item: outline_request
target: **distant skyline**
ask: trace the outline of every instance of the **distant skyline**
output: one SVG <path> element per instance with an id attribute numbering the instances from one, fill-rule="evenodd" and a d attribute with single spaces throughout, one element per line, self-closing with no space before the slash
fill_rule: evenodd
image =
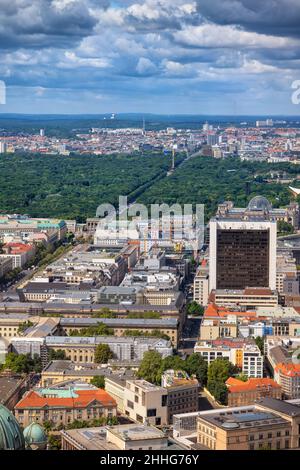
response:
<path id="1" fill-rule="evenodd" d="M 133 113 L 216 115 L 300 115 L 300 105 L 291 104 L 292 82 L 300 79 L 300 0 L 119 0 L 0 0 L 0 80 L 5 81 L 7 89 L 7 104 L 0 106 L 0 113 L 53 114 L 74 114 Z"/>

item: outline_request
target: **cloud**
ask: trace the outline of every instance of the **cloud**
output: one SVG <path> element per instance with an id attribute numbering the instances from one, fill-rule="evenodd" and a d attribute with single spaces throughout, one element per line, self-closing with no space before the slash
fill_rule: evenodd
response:
<path id="1" fill-rule="evenodd" d="M 157 69 L 155 65 L 150 59 L 143 57 L 141 57 L 138 61 L 136 68 L 136 72 L 137 71 L 139 75 L 153 75 L 156 71 Z"/>
<path id="2" fill-rule="evenodd" d="M 300 42 L 295 40 L 290 40 L 283 37 L 270 36 L 242 30 L 236 26 L 222 26 L 214 24 L 204 24 L 199 26 L 189 26 L 182 30 L 174 33 L 174 39 L 183 45 L 206 48 L 204 47 L 219 48 L 262 48 L 273 48 L 290 47 L 294 45 L 300 45 Z"/>
<path id="3" fill-rule="evenodd" d="M 157 112 L 189 112 L 199 112 L 204 107 L 215 112 L 229 112 L 236 97 L 251 109 L 255 104 L 272 110 L 278 104 L 284 108 L 284 102 L 270 97 L 270 89 L 281 97 L 289 96 L 292 79 L 299 79 L 300 57 L 299 16 L 300 0 L 79 0 L 0 0 L 0 79 L 6 81 L 8 91 L 7 110 L 18 106 L 28 112 L 43 106 L 43 110 L 65 111 L 67 102 L 70 112 L 111 111 L 103 108 L 111 103 L 115 112 L 139 110 Z"/>
<path id="4" fill-rule="evenodd" d="M 298 0 L 208 0 L 197 0 L 197 8 L 199 13 L 209 20 L 218 24 L 237 25 L 241 26 L 248 30 L 254 31 L 262 33 L 290 37 L 300 37 L 300 4 Z"/>

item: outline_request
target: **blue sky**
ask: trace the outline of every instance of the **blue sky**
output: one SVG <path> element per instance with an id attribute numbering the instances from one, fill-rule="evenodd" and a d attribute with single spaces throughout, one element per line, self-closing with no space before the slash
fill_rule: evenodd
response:
<path id="1" fill-rule="evenodd" d="M 0 0 L 0 80 L 5 81 L 7 88 L 7 104 L 0 106 L 0 113 L 95 113 L 146 112 L 170 114 L 289 114 L 300 115 L 300 106 L 291 103 L 291 85 L 294 80 L 300 80 L 300 0 L 135 0 Z"/>

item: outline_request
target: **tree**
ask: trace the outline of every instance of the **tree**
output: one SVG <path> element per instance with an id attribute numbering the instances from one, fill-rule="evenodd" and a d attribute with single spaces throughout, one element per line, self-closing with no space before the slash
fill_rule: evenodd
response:
<path id="1" fill-rule="evenodd" d="M 175 356 L 168 356 L 162 360 L 161 372 L 163 373 L 164 371 L 169 369 L 180 370 L 185 370 L 185 361 L 177 355 L 173 355 Z"/>
<path id="2" fill-rule="evenodd" d="M 138 330 L 132 329 L 134 330 L 132 330 L 129 329 L 124 331 L 123 336 L 136 336 L 151 337 L 155 337 L 163 339 L 170 340 L 170 337 L 166 334 L 159 330 L 153 330 L 149 332 L 148 331 Z"/>
<path id="3" fill-rule="evenodd" d="M 64 360 L 66 359 L 66 355 L 65 351 L 60 349 L 56 350 L 50 349 L 49 354 L 49 360 Z"/>
<path id="4" fill-rule="evenodd" d="M 227 405 L 228 391 L 227 387 L 225 384 L 218 381 L 215 381 L 213 385 L 209 391 L 214 396 L 215 400 L 224 405 Z"/>
<path id="5" fill-rule="evenodd" d="M 200 305 L 195 301 L 192 301 L 188 306 L 187 311 L 188 315 L 203 315 L 204 311 L 204 307 Z"/>
<path id="6" fill-rule="evenodd" d="M 231 363 L 226 359 L 221 358 L 213 361 L 212 361 L 208 367 L 207 380 L 207 382 L 208 388 L 212 382 L 218 382 L 225 383 L 228 378 L 234 374 L 236 369 L 235 368 L 233 364 Z"/>
<path id="7" fill-rule="evenodd" d="M 94 336 L 106 336 L 113 335 L 113 330 L 109 328 L 103 323 L 99 322 L 96 326 L 91 326 L 86 328 L 78 329 L 80 330 L 74 329 L 73 329 L 69 332 L 69 336 L 87 336 L 85 337 Z"/>
<path id="8" fill-rule="evenodd" d="M 294 228 L 293 225 L 287 222 L 281 220 L 277 222 L 277 231 L 280 233 L 287 234 L 291 234 L 294 232 Z"/>
<path id="9" fill-rule="evenodd" d="M 18 330 L 18 332 L 19 334 L 24 332 L 25 330 L 34 325 L 31 321 L 28 320 L 28 321 L 23 322 L 19 325 Z"/>
<path id="10" fill-rule="evenodd" d="M 18 354 L 11 352 L 7 354 L 5 362 L 3 365 L 3 369 L 9 369 L 16 373 L 28 373 L 33 371 L 37 373 L 41 372 L 42 368 L 41 360 L 39 356 L 35 354 L 34 358 L 31 358 L 30 354 Z"/>
<path id="11" fill-rule="evenodd" d="M 223 404 L 227 404 L 227 388 L 225 384 L 226 380 L 232 375 L 236 372 L 235 366 L 226 359 L 219 358 L 211 362 L 208 368 L 207 379 L 207 387 L 210 393 L 214 396 L 216 400 Z"/>
<path id="12" fill-rule="evenodd" d="M 51 450 L 60 450 L 61 448 L 61 440 L 60 438 L 53 435 L 49 435 L 48 439 L 48 443 Z"/>
<path id="13" fill-rule="evenodd" d="M 261 353 L 264 354 L 264 338 L 263 338 L 259 336 L 255 338 L 255 342 L 258 347 L 259 348 Z"/>
<path id="14" fill-rule="evenodd" d="M 160 384 L 161 374 L 162 362 L 162 358 L 160 354 L 156 351 L 149 351 L 145 352 L 139 368 L 137 373 L 138 377 L 150 382 L 154 384 Z"/>
<path id="15" fill-rule="evenodd" d="M 105 307 L 102 308 L 98 311 L 100 312 L 94 312 L 92 315 L 93 318 L 114 318 L 116 317 L 116 313 L 111 311 L 109 308 Z"/>
<path id="16" fill-rule="evenodd" d="M 99 388 L 104 389 L 105 387 L 105 377 L 101 375 L 102 376 L 95 376 L 92 378 L 90 383 L 95 386 Z"/>
<path id="17" fill-rule="evenodd" d="M 113 353 L 112 352 L 107 344 L 101 344 L 97 345 L 95 352 L 94 362 L 97 363 L 105 364 L 113 357 Z"/>
<path id="18" fill-rule="evenodd" d="M 244 382 L 247 382 L 248 378 L 248 376 L 246 374 L 242 373 L 241 373 L 236 377 L 239 381 L 240 380 Z"/>
<path id="19" fill-rule="evenodd" d="M 185 362 L 185 369 L 189 374 L 190 375 L 195 375 L 197 379 L 201 384 L 203 386 L 205 386 L 207 382 L 207 376 L 208 366 L 207 361 L 203 358 L 202 354 L 194 353 L 189 356 Z"/>

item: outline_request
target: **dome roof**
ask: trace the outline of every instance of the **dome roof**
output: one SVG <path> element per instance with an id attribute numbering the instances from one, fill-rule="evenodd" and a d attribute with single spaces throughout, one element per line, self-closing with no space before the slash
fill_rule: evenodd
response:
<path id="1" fill-rule="evenodd" d="M 47 442 L 47 437 L 45 432 L 42 426 L 41 426 L 37 423 L 33 422 L 27 426 L 24 430 L 23 434 L 26 442 L 29 445 L 39 445 L 46 444 Z"/>
<path id="2" fill-rule="evenodd" d="M 255 196 L 255 197 L 251 199 L 248 205 L 247 210 L 250 211 L 270 211 L 272 207 L 271 203 L 264 197 L 262 196 Z"/>
<path id="3" fill-rule="evenodd" d="M 16 419 L 10 411 L 4 406 L 0 404 L 0 450 L 21 450 L 25 449 L 25 443 L 23 435 L 19 424 Z"/>

